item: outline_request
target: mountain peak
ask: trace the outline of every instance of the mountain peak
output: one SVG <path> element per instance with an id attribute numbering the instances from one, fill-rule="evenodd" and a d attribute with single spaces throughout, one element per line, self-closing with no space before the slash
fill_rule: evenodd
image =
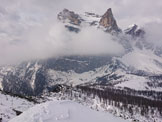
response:
<path id="1" fill-rule="evenodd" d="M 106 10 L 108 11 L 106 13 L 112 14 L 112 9 L 110 8 Z"/>
<path id="2" fill-rule="evenodd" d="M 125 33 L 126 34 L 131 35 L 133 37 L 143 37 L 145 33 L 146 32 L 142 29 L 137 26 L 139 25 L 134 24 L 130 26 L 129 27 L 129 28 L 124 31 Z"/>
<path id="3" fill-rule="evenodd" d="M 69 9 L 64 9 L 63 11 L 58 14 L 58 19 L 64 22 L 67 21 L 68 21 L 73 24 L 76 25 L 80 25 L 81 23 L 81 17 L 77 14 L 72 11 L 68 10 Z"/>
<path id="4" fill-rule="evenodd" d="M 117 31 L 121 30 L 119 29 L 115 19 L 113 15 L 112 10 L 110 7 L 109 9 L 107 9 L 106 13 L 101 17 L 100 22 L 99 22 L 101 26 L 105 27 L 107 30 L 108 31 L 113 31 L 111 30 Z"/>

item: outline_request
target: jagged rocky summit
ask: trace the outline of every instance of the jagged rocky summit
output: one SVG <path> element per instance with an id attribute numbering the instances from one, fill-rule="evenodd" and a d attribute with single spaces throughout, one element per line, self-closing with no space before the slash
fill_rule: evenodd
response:
<path id="1" fill-rule="evenodd" d="M 112 10 L 113 9 L 109 8 L 104 15 L 101 16 L 94 13 L 86 12 L 85 11 L 85 16 L 89 17 L 88 19 L 88 21 L 86 20 L 87 18 L 84 17 L 78 14 L 77 14 L 74 12 L 67 9 L 65 9 L 61 12 L 58 15 L 58 20 L 64 22 L 62 23 L 66 23 L 65 27 L 68 28 L 69 31 L 78 32 L 80 31 L 79 26 L 83 25 L 81 24 L 83 23 L 87 23 L 91 26 L 96 26 L 100 28 L 102 28 L 105 30 L 103 31 L 110 32 L 121 32 L 121 30 L 118 26 L 116 21 L 113 15 Z M 90 18 L 92 18 L 92 20 L 89 19 Z M 69 25 L 70 23 L 72 25 Z M 68 22 L 69 24 L 67 24 Z"/>
<path id="2" fill-rule="evenodd" d="M 118 32 L 121 31 L 118 26 L 116 21 L 113 15 L 112 10 L 110 7 L 106 12 L 101 18 L 99 22 L 100 26 L 102 26 L 106 28 L 106 32 L 107 30 L 108 32 L 113 30 L 114 31 Z"/>
<path id="3" fill-rule="evenodd" d="M 117 23 L 116 19 L 115 19 L 111 8 L 109 8 L 103 15 L 99 15 L 94 13 L 87 12 L 86 11 L 84 16 L 76 13 L 67 9 L 65 9 L 59 13 L 57 17 L 59 21 L 63 22 L 65 25 L 65 29 L 66 27 L 69 31 L 78 33 L 79 32 L 80 32 L 82 25 L 87 24 L 90 26 L 96 26 L 98 28 L 102 29 L 106 32 L 113 34 L 114 33 L 121 33 L 122 31 L 117 24 Z M 143 37 L 145 33 L 145 31 L 137 26 L 135 23 L 134 25 L 125 30 L 124 29 L 124 33 L 132 36 L 133 37 Z"/>

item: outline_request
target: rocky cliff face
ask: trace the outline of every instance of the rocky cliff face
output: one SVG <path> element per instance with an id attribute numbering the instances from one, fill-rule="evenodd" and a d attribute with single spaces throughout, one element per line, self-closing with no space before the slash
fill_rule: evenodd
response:
<path id="1" fill-rule="evenodd" d="M 58 14 L 58 19 L 64 22 L 67 21 L 68 21 L 72 24 L 76 25 L 80 25 L 81 23 L 81 17 L 77 14 L 72 11 L 67 10 L 69 9 L 64 9 L 63 11 Z"/>
<path id="2" fill-rule="evenodd" d="M 99 22 L 100 26 L 102 26 L 106 28 L 106 31 L 120 31 L 120 30 L 114 17 L 112 11 L 110 7 L 106 12 L 101 18 Z"/>
<path id="3" fill-rule="evenodd" d="M 107 32 L 121 32 L 121 30 L 118 26 L 116 21 L 113 15 L 111 8 L 109 8 L 103 16 L 98 15 L 94 13 L 91 13 L 87 12 L 86 11 L 85 16 L 84 16 L 77 14 L 74 12 L 67 9 L 65 9 L 61 12 L 58 15 L 58 19 L 67 25 L 64 26 L 70 31 L 72 31 L 77 33 L 81 30 L 79 28 L 82 23 L 84 24 L 88 24 L 87 23 L 91 26 L 96 26 L 100 28 L 104 27 L 102 28 Z M 88 21 L 86 20 L 88 17 Z M 84 17 L 86 16 L 87 18 Z M 70 23 L 70 27 L 69 25 Z"/>

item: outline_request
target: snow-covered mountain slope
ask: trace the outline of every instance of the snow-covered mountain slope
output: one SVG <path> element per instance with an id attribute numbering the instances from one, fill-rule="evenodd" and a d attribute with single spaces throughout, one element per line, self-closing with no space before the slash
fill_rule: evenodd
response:
<path id="1" fill-rule="evenodd" d="M 23 99 L 21 98 L 8 95 L 0 91 L 0 117 L 2 120 L 2 122 L 7 122 L 11 119 L 17 116 L 17 114 L 18 114 L 28 109 L 33 106 L 34 106 L 34 103 L 32 102 L 30 102 L 25 99 Z"/>
<path id="2" fill-rule="evenodd" d="M 18 65 L 8 66 L 1 66 L 0 69 L 0 82 L 1 86 L 0 88 L 5 91 L 10 92 L 14 94 L 32 94 L 34 88 L 36 91 L 35 85 L 37 81 L 37 76 L 41 70 L 43 73 L 42 68 L 43 67 L 36 62 L 38 61 L 31 61 L 33 62 L 28 62 L 22 63 Z"/>
<path id="3" fill-rule="evenodd" d="M 29 109 L 19 116 L 9 121 L 10 122 L 84 122 L 106 122 L 126 122 L 126 120 L 124 120 L 121 118 L 117 118 L 110 114 L 106 113 L 98 112 L 85 107 L 77 103 L 70 101 L 51 101 L 53 102 L 48 102 L 41 104 Z"/>
<path id="4" fill-rule="evenodd" d="M 107 86 L 112 86 L 116 87 L 125 88 L 125 87 L 137 90 L 145 90 L 162 91 L 162 87 L 161 86 L 162 80 L 160 79 L 156 79 L 160 73 L 160 68 L 155 64 L 154 63 L 154 59 L 151 59 L 157 57 L 155 54 L 150 60 L 148 60 L 149 56 L 150 55 L 144 55 L 144 58 L 139 58 L 140 62 L 141 60 L 146 65 L 142 65 L 141 61 L 141 66 L 144 66 L 137 68 L 139 67 L 124 62 L 125 57 L 121 58 L 122 59 L 118 58 L 120 60 L 114 59 L 114 61 L 109 64 L 103 66 L 94 70 L 86 72 L 81 73 L 77 73 L 73 71 L 66 72 L 53 70 L 52 69 L 48 70 L 48 81 L 50 81 L 48 85 L 49 86 L 53 86 L 57 84 L 65 84 L 74 86 L 82 84 L 99 84 Z M 134 55 L 133 57 L 128 60 L 135 60 L 138 61 Z M 159 59 L 158 61 L 162 60 L 160 59 L 162 58 L 158 58 L 155 60 Z M 154 79 L 151 79 L 152 76 L 154 76 Z M 142 55 L 142 52 L 138 54 Z M 122 63 L 120 61 L 121 59 Z M 131 61 L 129 62 L 132 63 Z"/>
<path id="5" fill-rule="evenodd" d="M 157 85 L 162 83 L 162 82 L 160 79 L 158 82 L 154 82 L 149 79 L 149 77 L 137 76 L 138 75 L 129 74 L 125 74 L 127 75 L 123 78 L 123 82 L 119 82 L 118 84 L 114 85 L 115 87 L 120 88 L 128 88 L 136 90 L 147 91 L 155 91 L 160 92 L 162 91 L 162 87 L 159 85 Z M 149 85 L 149 84 L 153 84 L 154 85 Z"/>
<path id="6" fill-rule="evenodd" d="M 63 79 L 70 79 L 67 77 L 71 75 L 70 71 L 76 74 L 78 74 L 91 71 L 103 66 L 109 62 L 110 61 L 110 57 L 91 57 L 93 56 L 87 57 L 81 57 L 77 56 L 75 57 L 68 57 L 56 59 L 50 59 L 42 61 L 25 62 L 17 66 L 12 66 L 0 67 L 1 71 L 0 75 L 2 80 L 1 81 L 2 86 L 1 84 L 3 90 L 6 91 L 16 94 L 29 95 L 37 95 L 41 93 L 44 89 L 48 87 L 49 84 L 65 83 L 68 82 Z M 65 78 L 61 78 L 65 76 L 62 74 L 66 74 Z"/>
<path id="7" fill-rule="evenodd" d="M 64 72 L 53 70 L 50 69 L 48 72 L 49 77 L 52 78 L 49 80 L 54 81 L 52 82 L 50 83 L 61 84 L 67 84 L 75 86 L 78 85 L 90 82 L 95 82 L 97 77 L 101 77 L 107 74 L 109 71 L 110 74 L 110 71 L 108 69 L 108 67 L 110 66 L 106 65 L 105 66 L 95 69 L 95 71 L 90 71 L 81 73 L 77 73 L 73 71 L 65 72 Z M 53 82 L 56 81 L 57 81 L 59 82 Z"/>

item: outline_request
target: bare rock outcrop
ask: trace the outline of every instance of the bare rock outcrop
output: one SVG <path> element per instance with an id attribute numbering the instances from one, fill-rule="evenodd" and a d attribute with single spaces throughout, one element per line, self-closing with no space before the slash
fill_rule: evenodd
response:
<path id="1" fill-rule="evenodd" d="M 104 26 L 102 27 L 106 28 L 106 31 L 116 31 L 116 32 L 120 31 L 120 30 L 114 17 L 112 11 L 110 7 L 106 12 L 101 18 L 99 22 L 100 26 Z"/>
<path id="2" fill-rule="evenodd" d="M 63 11 L 58 14 L 58 19 L 64 22 L 67 21 L 68 21 L 72 24 L 76 25 L 80 25 L 82 20 L 80 16 L 72 11 L 67 10 L 69 9 L 64 9 Z"/>

